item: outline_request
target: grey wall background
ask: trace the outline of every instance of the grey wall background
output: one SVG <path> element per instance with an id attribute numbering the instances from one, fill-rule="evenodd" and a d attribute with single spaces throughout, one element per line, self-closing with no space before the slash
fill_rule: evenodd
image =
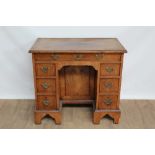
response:
<path id="1" fill-rule="evenodd" d="M 129 52 L 125 56 L 123 72 L 123 76 L 121 96 L 122 99 L 155 99 L 155 27 L 0 27 L 0 99 L 15 99 L 13 98 L 21 99 L 33 99 L 34 97 L 33 77 L 32 70 L 32 65 L 31 54 L 28 54 L 28 51 L 34 42 L 36 38 L 41 37 L 75 37 L 79 38 L 100 37 L 117 37 Z"/>

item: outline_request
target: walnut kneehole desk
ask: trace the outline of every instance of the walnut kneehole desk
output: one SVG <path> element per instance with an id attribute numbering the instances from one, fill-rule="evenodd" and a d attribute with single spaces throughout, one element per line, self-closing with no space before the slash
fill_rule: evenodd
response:
<path id="1" fill-rule="evenodd" d="M 35 123 L 40 124 L 43 117 L 48 115 L 54 119 L 56 124 L 61 124 L 61 112 L 62 104 L 85 104 L 87 103 L 92 104 L 93 108 L 93 116 L 92 114 L 93 123 L 99 124 L 101 119 L 106 115 L 110 116 L 114 119 L 114 123 L 119 123 L 120 113 L 121 113 L 119 108 L 120 96 L 121 81 L 123 61 L 123 56 L 126 50 L 120 43 L 116 38 L 49 38 L 38 38 L 34 45 L 32 47 L 29 52 L 32 53 L 34 75 L 35 95 L 36 100 L 35 107 Z"/>

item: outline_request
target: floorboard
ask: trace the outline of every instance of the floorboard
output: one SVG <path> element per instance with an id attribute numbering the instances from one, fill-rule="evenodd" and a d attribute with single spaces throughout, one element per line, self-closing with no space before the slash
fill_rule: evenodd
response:
<path id="1" fill-rule="evenodd" d="M 121 100 L 120 109 L 121 107 L 121 116 L 120 123 L 118 124 L 113 124 L 113 120 L 111 118 L 107 117 L 102 119 L 99 125 L 94 125 L 92 122 L 92 108 L 87 106 L 85 107 L 67 107 L 63 107 L 62 112 L 62 124 L 60 125 L 55 125 L 54 120 L 48 117 L 43 119 L 41 125 L 35 125 L 34 123 L 33 110 L 34 104 L 34 100 L 0 100 L 0 128 L 5 129 L 24 129 L 22 128 L 31 129 L 43 129 L 41 128 L 48 129 L 64 129 L 62 128 L 69 129 L 84 129 L 92 129 L 94 128 L 103 129 L 150 129 L 155 128 L 155 100 Z"/>

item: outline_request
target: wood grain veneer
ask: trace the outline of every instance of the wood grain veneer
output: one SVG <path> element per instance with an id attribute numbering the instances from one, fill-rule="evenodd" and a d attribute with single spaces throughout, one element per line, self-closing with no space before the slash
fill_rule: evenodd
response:
<path id="1" fill-rule="evenodd" d="M 35 107 L 35 123 L 37 124 L 41 123 L 41 119 L 47 115 L 55 119 L 56 123 L 59 124 L 61 123 L 61 112 L 62 104 L 75 104 L 79 103 L 80 104 L 88 102 L 92 105 L 94 110 L 93 115 L 93 121 L 96 125 L 100 122 L 101 118 L 107 115 L 111 116 L 114 120 L 114 124 L 119 122 L 120 114 L 121 113 L 119 108 L 120 94 L 122 72 L 123 60 L 123 56 L 126 50 L 116 38 L 38 38 L 35 43 L 32 47 L 29 52 L 32 53 L 33 59 L 34 81 L 36 102 Z"/>

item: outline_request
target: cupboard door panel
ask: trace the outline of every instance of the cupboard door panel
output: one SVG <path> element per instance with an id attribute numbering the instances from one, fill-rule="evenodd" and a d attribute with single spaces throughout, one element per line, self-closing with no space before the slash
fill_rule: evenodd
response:
<path id="1" fill-rule="evenodd" d="M 60 72 L 60 91 L 61 99 L 77 99 L 81 100 L 86 99 L 94 99 L 95 97 L 95 79 L 96 74 L 95 70 L 91 67 L 85 66 L 69 66 L 67 67 L 63 67 Z"/>

